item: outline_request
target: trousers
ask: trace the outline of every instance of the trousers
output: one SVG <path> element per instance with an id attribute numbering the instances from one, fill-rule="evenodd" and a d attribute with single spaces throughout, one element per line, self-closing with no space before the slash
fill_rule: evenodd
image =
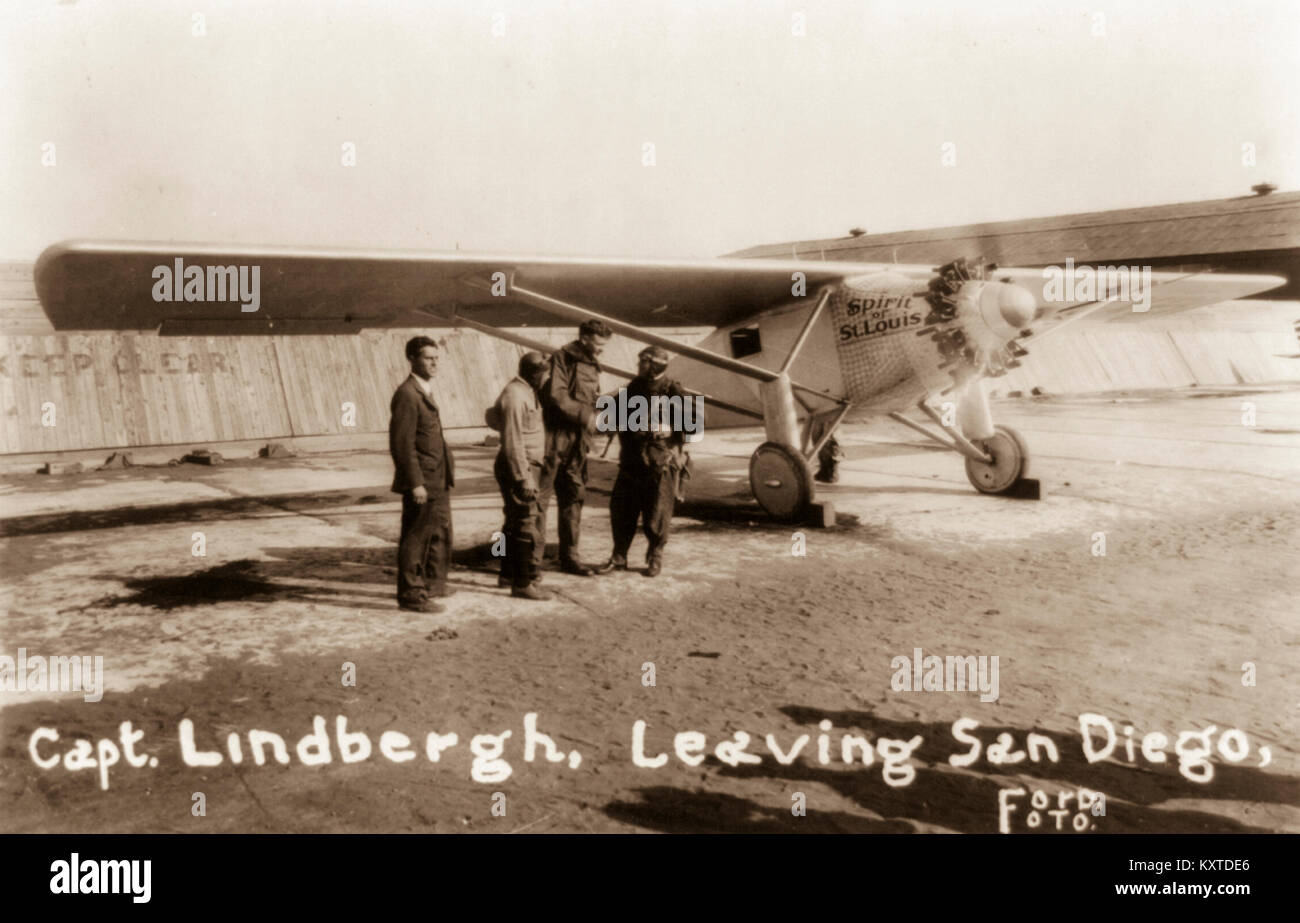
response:
<path id="1" fill-rule="evenodd" d="M 398 598 L 400 602 L 414 602 L 425 598 L 430 593 L 440 593 L 445 590 L 449 571 L 452 542 L 452 526 L 449 491 L 431 492 L 425 503 L 416 504 L 409 490 L 402 494 L 401 534 L 398 547 Z"/>
<path id="2" fill-rule="evenodd" d="M 538 534 L 539 510 L 537 499 L 527 500 L 521 496 L 509 464 L 503 455 L 498 454 L 494 467 L 494 472 L 503 500 L 505 519 L 503 530 L 505 538 L 505 556 L 501 563 L 501 573 L 509 579 L 513 587 L 524 588 L 535 580 L 538 572 L 536 553 L 538 546 L 545 547 Z M 540 465 L 534 465 L 534 477 L 540 474 Z"/>
<path id="3" fill-rule="evenodd" d="M 562 563 L 580 563 L 578 556 L 581 515 L 585 500 L 587 476 L 587 459 L 580 443 L 576 443 L 562 455 L 549 456 L 543 464 L 539 478 L 538 500 L 538 539 L 534 552 L 535 566 L 540 569 L 543 562 L 548 512 L 551 496 L 556 497 L 558 513 L 559 556 Z"/>
<path id="4" fill-rule="evenodd" d="M 614 543 L 614 555 L 625 560 L 635 535 L 639 518 L 649 546 L 646 555 L 647 561 L 662 557 L 662 551 L 668 540 L 675 503 L 675 483 L 672 469 L 666 466 L 654 468 L 640 466 L 636 467 L 620 467 L 610 499 L 610 514 Z"/>

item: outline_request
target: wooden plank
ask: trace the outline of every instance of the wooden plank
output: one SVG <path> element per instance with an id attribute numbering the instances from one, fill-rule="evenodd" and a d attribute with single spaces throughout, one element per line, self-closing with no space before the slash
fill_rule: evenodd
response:
<path id="1" fill-rule="evenodd" d="M 17 453 L 22 445 L 16 390 L 12 372 L 14 364 L 13 337 L 0 336 L 0 453 Z"/>
<path id="2" fill-rule="evenodd" d="M 126 390 L 123 379 L 115 360 L 115 341 L 92 335 L 84 338 L 92 363 L 92 387 L 96 394 L 97 404 L 101 409 L 99 427 L 99 439 L 97 447 L 114 447 L 132 444 L 128 418 L 123 409 L 126 402 Z"/>

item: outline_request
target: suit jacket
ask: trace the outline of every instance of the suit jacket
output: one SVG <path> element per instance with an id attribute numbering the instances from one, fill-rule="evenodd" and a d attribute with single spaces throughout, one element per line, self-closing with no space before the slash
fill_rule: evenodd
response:
<path id="1" fill-rule="evenodd" d="M 431 496 L 454 486 L 454 462 L 452 454 L 444 438 L 437 406 L 409 375 L 397 389 L 392 399 L 389 433 L 390 450 L 396 470 L 391 490 L 401 494 L 423 485 Z"/>

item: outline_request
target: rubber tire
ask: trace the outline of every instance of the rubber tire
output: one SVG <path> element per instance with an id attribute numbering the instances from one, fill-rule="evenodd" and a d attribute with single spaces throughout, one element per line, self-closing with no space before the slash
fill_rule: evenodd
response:
<path id="1" fill-rule="evenodd" d="M 801 454 L 789 445 L 768 441 L 759 446 L 751 456 L 749 468 L 750 486 L 755 498 L 765 511 L 775 519 L 786 522 L 800 521 L 807 513 L 815 492 L 811 467 Z M 780 481 L 779 486 L 769 486 L 768 481 Z"/>
<path id="2" fill-rule="evenodd" d="M 980 492 L 993 495 L 1004 494 L 1013 490 L 1028 471 L 1029 454 L 1025 441 L 1016 430 L 1006 425 L 998 424 L 992 437 L 986 440 L 972 442 L 994 458 L 992 466 L 967 457 L 965 463 L 968 480 Z"/>

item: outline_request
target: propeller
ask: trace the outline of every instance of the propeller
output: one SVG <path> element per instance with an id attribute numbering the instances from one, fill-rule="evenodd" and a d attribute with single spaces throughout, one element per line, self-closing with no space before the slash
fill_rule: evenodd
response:
<path id="1" fill-rule="evenodd" d="M 1037 312 L 1037 302 L 1029 291 L 1016 284 L 989 279 L 998 267 L 996 263 L 982 264 L 959 258 L 936 269 L 924 296 L 931 309 L 924 322 L 932 327 L 931 339 L 936 343 L 941 357 L 941 368 L 947 368 L 955 385 L 962 386 L 970 379 L 997 377 L 1018 366 L 1028 351 L 1014 340 L 1022 336 Z"/>

